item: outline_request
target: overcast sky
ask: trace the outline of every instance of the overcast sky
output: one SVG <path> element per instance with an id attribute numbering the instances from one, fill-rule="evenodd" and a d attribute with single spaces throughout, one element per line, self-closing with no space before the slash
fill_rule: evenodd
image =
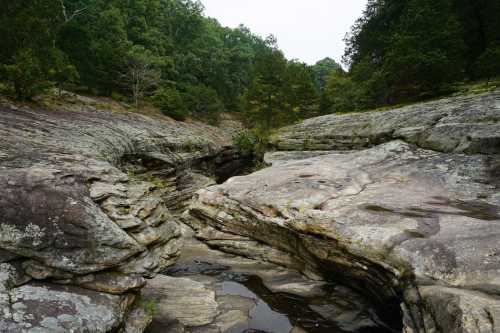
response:
<path id="1" fill-rule="evenodd" d="M 255 33 L 263 37 L 272 33 L 277 37 L 279 46 L 285 53 L 286 57 L 290 59 L 295 58 L 313 65 L 317 61 L 326 57 L 330 57 L 340 62 L 344 49 L 343 39 L 356 19 L 360 17 L 368 0 L 201 0 L 205 7 L 206 15 L 217 19 L 223 26 L 236 27 L 241 23 L 248 27 Z"/>

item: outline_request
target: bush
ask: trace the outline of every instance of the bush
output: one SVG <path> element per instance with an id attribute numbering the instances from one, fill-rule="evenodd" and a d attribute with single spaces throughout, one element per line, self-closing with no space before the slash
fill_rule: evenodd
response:
<path id="1" fill-rule="evenodd" d="M 14 63 L 1 66 L 2 76 L 6 77 L 6 82 L 12 86 L 16 98 L 22 100 L 26 100 L 30 99 L 36 95 L 45 91 L 50 87 L 50 83 L 46 80 L 40 64 L 38 60 L 34 55 L 32 49 L 23 49 L 18 52 L 14 58 Z"/>
<path id="2" fill-rule="evenodd" d="M 161 88 L 157 90 L 153 98 L 154 105 L 159 108 L 162 113 L 176 120 L 183 121 L 188 115 L 188 111 L 185 105 L 182 97 L 180 93 L 177 89 L 173 88 Z"/>
<path id="3" fill-rule="evenodd" d="M 356 85 L 348 74 L 341 71 L 336 71 L 331 73 L 327 79 L 326 85 L 322 95 L 321 106 L 321 110 L 323 114 L 334 113 L 349 112 L 354 111 L 364 106 L 359 104 L 360 97 L 363 92 L 360 86 Z"/>
<path id="4" fill-rule="evenodd" d="M 489 47 L 478 59 L 476 65 L 477 71 L 480 77 L 488 79 L 488 82 L 492 78 L 500 75 L 500 44 L 496 44 Z"/>
<path id="5" fill-rule="evenodd" d="M 199 117 L 206 120 L 210 123 L 214 124 L 218 122 L 218 115 L 224 111 L 224 106 L 217 93 L 214 89 L 204 85 L 188 85 L 183 96 L 184 103 L 190 112 Z"/>
<path id="6" fill-rule="evenodd" d="M 240 132 L 235 136 L 233 138 L 233 144 L 239 153 L 245 156 L 251 156 L 256 164 L 257 165 L 261 164 L 268 147 L 269 143 L 269 134 L 270 133 L 254 129 L 252 130 L 245 130 Z"/>
<path id="7" fill-rule="evenodd" d="M 76 85 L 79 81 L 79 74 L 75 66 L 70 63 L 69 59 L 66 54 L 61 51 L 56 49 L 51 49 L 51 67 L 48 72 L 48 76 L 51 81 L 56 83 L 58 89 L 58 93 L 61 94 L 62 90 Z"/>

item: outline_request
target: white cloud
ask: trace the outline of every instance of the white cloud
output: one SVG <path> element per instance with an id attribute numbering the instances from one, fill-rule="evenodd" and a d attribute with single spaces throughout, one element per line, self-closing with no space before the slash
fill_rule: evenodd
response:
<path id="1" fill-rule="evenodd" d="M 255 33 L 264 37 L 272 33 L 278 38 L 279 45 L 289 59 L 296 58 L 307 63 L 312 64 L 319 60 L 328 56 L 340 61 L 343 54 L 345 45 L 343 39 L 356 19 L 360 17 L 368 0 L 201 0 L 205 7 L 206 15 L 218 19 L 223 26 L 236 27 L 241 23 L 248 27 Z"/>

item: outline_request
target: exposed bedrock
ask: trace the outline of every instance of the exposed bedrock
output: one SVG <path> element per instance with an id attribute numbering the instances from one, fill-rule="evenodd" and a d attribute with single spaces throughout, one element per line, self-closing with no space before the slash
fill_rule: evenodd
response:
<path id="1" fill-rule="evenodd" d="M 341 115 L 328 115 L 310 119 L 292 126 L 280 130 L 272 139 L 274 146 L 279 150 L 290 150 L 294 151 L 309 150 L 339 150 L 362 149 L 393 140 L 400 139 L 426 149 L 444 152 L 455 152 L 493 154 L 500 154 L 500 89 L 489 93 L 448 98 L 421 104 L 417 104 L 383 112 L 374 112 L 356 113 Z"/>
<path id="2" fill-rule="evenodd" d="M 0 104 L 0 275 L 0 332 L 104 332 L 122 330 L 129 332 L 142 331 L 150 320 L 149 315 L 134 304 L 134 299 L 149 277 L 175 262 L 180 246 L 180 229 L 174 213 L 183 209 L 194 192 L 214 182 L 212 178 L 226 179 L 239 168 L 238 155 L 231 149 L 231 138 L 218 129 L 197 123 L 182 123 L 130 113 L 101 110 L 96 103 L 85 97 L 51 110 L 17 106 L 6 103 Z"/>
<path id="3" fill-rule="evenodd" d="M 359 134 L 337 144 L 336 137 L 329 138 L 327 147 L 311 145 L 312 149 L 363 149 L 358 151 L 302 152 L 279 152 L 266 156 L 273 166 L 247 176 L 230 178 L 226 183 L 200 190 L 191 206 L 189 223 L 195 228 L 198 237 L 225 251 L 264 259 L 297 269 L 311 277 L 340 281 L 368 295 L 383 308 L 402 312 L 405 332 L 420 333 L 497 332 L 500 328 L 500 156 L 500 145 L 493 143 L 500 134 L 499 130 L 485 131 L 498 127 L 500 114 L 499 91 L 491 94 L 440 101 L 396 111 L 336 117 L 330 116 L 309 120 L 294 127 L 307 132 L 314 123 L 323 125 L 310 133 L 351 133 L 341 121 L 348 116 L 356 125 L 367 119 L 376 118 L 371 133 L 381 130 L 408 112 L 424 126 L 429 112 L 436 114 L 440 111 L 456 119 L 476 119 L 481 114 L 490 114 L 489 120 L 475 126 L 469 125 L 469 132 L 443 132 L 433 125 L 424 133 L 440 133 L 441 142 L 471 138 L 472 143 L 483 134 L 493 141 L 484 140 L 472 150 L 452 148 L 429 150 L 427 135 L 420 134 L 421 141 L 408 142 L 387 138 L 386 142 L 370 148 L 357 144 L 370 135 Z M 279 145 L 289 141 L 293 130 L 288 129 L 282 132 Z M 479 126 L 484 126 L 485 132 L 475 131 Z M 460 103 L 460 117 L 455 113 Z M 479 151 L 486 154 L 471 154 Z"/>

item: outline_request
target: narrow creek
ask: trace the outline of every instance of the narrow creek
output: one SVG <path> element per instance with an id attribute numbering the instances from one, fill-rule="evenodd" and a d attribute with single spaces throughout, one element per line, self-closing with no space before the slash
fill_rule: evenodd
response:
<path id="1" fill-rule="evenodd" d="M 269 263 L 264 263 L 223 253 L 209 248 L 204 244 L 188 236 L 182 254 L 177 263 L 162 273 L 172 277 L 191 279 L 201 283 L 207 288 L 214 291 L 221 313 L 210 326 L 188 329 L 183 332 L 206 332 L 239 333 L 261 332 L 272 333 L 385 333 L 398 332 L 398 327 L 389 327 L 380 320 L 376 312 L 362 296 L 343 286 L 309 280 L 298 273 Z M 159 333 L 170 332 L 159 322 L 153 322 L 147 333 Z M 243 310 L 246 316 L 227 322 L 227 314 L 235 310 Z M 226 321 L 222 325 L 217 322 L 222 320 Z M 212 330 L 215 325 L 219 330 Z"/>
<path id="2" fill-rule="evenodd" d="M 194 233 L 189 227 L 182 225 L 184 247 L 175 265 L 162 272 L 159 276 L 168 279 L 156 285 L 160 290 L 150 290 L 149 294 L 159 306 L 147 333 L 349 333 L 386 333 L 401 332 L 401 313 L 381 313 L 362 295 L 342 285 L 310 280 L 299 273 L 267 262 L 262 262 L 217 251 L 194 238 Z M 227 153 L 215 161 L 196 161 L 190 163 L 193 168 L 186 172 L 170 168 L 168 164 L 143 156 L 128 159 L 124 165 L 125 170 L 139 179 L 153 180 L 160 185 L 171 190 L 162 198 L 175 215 L 180 216 L 194 191 L 211 183 L 205 174 L 213 175 L 219 184 L 232 175 L 247 173 L 251 169 L 245 159 L 237 163 L 231 162 L 231 154 Z M 169 285 L 168 293 L 161 289 L 165 284 Z"/>

